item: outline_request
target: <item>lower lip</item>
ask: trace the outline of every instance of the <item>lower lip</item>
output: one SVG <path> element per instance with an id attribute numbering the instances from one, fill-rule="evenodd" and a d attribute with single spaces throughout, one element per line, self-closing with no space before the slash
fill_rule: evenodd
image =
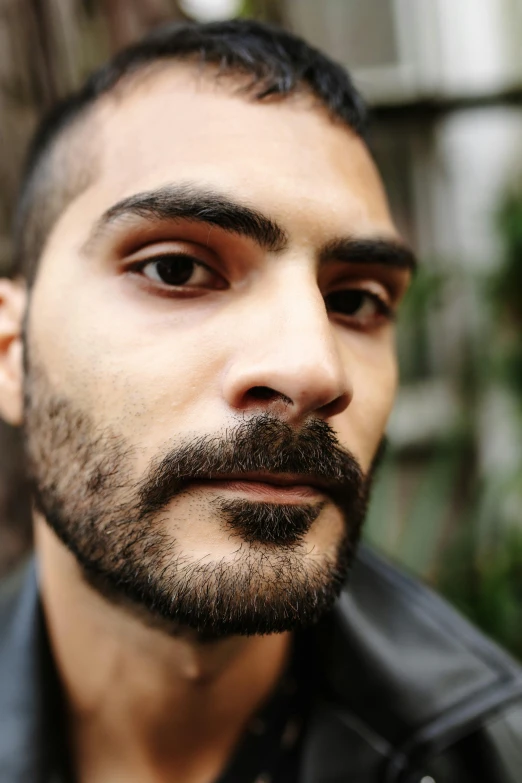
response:
<path id="1" fill-rule="evenodd" d="M 234 480 L 210 480 L 196 484 L 199 487 L 203 487 L 220 492 L 254 496 L 261 498 L 266 502 L 293 503 L 307 502 L 323 498 L 323 494 L 316 488 L 309 485 L 279 485 L 256 481 Z"/>

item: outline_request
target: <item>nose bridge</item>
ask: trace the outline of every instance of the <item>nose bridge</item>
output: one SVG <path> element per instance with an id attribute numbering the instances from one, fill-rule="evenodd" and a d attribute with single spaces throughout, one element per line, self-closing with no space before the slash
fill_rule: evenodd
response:
<path id="1" fill-rule="evenodd" d="M 295 281 L 290 295 L 285 296 L 284 292 L 278 291 L 274 296 L 273 307 L 269 307 L 267 313 L 269 324 L 271 319 L 269 313 L 276 314 L 272 328 L 272 346 L 280 346 L 281 358 L 290 371 L 296 366 L 303 372 L 314 373 L 320 371 L 324 379 L 338 380 L 344 374 L 339 353 L 323 299 L 315 281 Z"/>
<path id="2" fill-rule="evenodd" d="M 344 409 L 351 399 L 351 388 L 336 338 L 314 275 L 310 271 L 300 274 L 290 274 L 285 280 L 283 274 L 263 287 L 262 293 L 258 292 L 248 306 L 248 316 L 242 338 L 241 356 L 237 357 L 230 380 L 230 397 L 234 407 L 246 407 L 254 389 L 267 389 L 291 402 L 294 415 L 299 416 L 322 410 L 330 415 Z"/>

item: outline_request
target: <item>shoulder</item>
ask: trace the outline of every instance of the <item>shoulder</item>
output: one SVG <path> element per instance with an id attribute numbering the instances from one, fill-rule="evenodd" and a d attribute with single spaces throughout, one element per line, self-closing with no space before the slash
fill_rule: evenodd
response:
<path id="1" fill-rule="evenodd" d="M 522 704 L 522 668 L 510 656 L 482 634 L 445 601 L 416 580 L 406 575 L 369 549 L 362 547 L 349 583 L 343 592 L 332 615 L 322 624 L 316 637 L 321 657 L 321 671 L 327 697 L 370 736 L 377 738 L 386 752 L 389 764 L 399 769 L 416 759 L 436 757 L 457 745 L 463 737 L 475 735 L 491 724 L 519 711 Z M 518 741 L 520 749 L 518 762 L 522 765 L 522 724 Z M 391 776 L 389 780 L 404 779 Z"/>
<path id="2" fill-rule="evenodd" d="M 32 560 L 25 560 L 0 581 L 0 640 L 5 639 L 7 629 L 16 614 L 25 587 L 34 567 Z"/>

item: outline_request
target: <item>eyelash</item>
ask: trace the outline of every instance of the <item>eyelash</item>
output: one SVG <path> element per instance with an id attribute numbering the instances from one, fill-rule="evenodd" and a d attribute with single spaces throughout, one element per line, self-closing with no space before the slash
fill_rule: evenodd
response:
<path id="1" fill-rule="evenodd" d="M 144 273 L 145 268 L 150 265 L 165 262 L 174 268 L 173 260 L 179 263 L 187 261 L 193 265 L 192 273 L 187 276 L 186 280 L 182 281 L 177 285 L 164 282 L 164 291 L 170 291 L 177 294 L 183 291 L 188 292 L 199 289 L 204 290 L 204 286 L 187 286 L 186 281 L 198 270 L 211 276 L 217 281 L 224 280 L 213 268 L 189 253 L 166 253 L 150 257 L 134 264 L 130 267 L 128 271 L 135 273 L 141 274 L 151 282 L 160 285 L 162 281 L 155 281 L 150 277 Z M 216 285 L 216 290 L 226 289 L 226 285 Z"/>
<path id="2" fill-rule="evenodd" d="M 376 305 L 377 316 L 391 322 L 396 319 L 396 314 L 391 306 L 379 295 L 367 289 L 355 287 L 332 292 L 325 296 L 325 304 L 329 312 L 341 319 L 355 319 L 356 317 L 328 307 L 328 301 L 337 295 L 342 296 L 360 293 L 372 301 Z M 149 264 L 160 263 L 161 261 L 168 262 L 174 259 L 181 261 L 189 261 L 196 267 L 209 273 L 217 279 L 221 276 L 209 266 L 189 253 L 165 253 L 157 256 L 153 256 L 135 263 L 127 270 L 133 273 L 143 274 L 143 271 Z M 164 293 L 177 295 L 184 293 L 188 294 L 198 290 L 197 286 L 193 287 L 187 286 L 182 283 L 178 286 L 165 283 Z M 155 281 L 144 274 L 153 285 Z M 222 290 L 218 285 L 215 290 Z M 199 290 L 206 290 L 202 286 Z M 364 324 L 359 327 L 364 329 Z"/>
<path id="3" fill-rule="evenodd" d="M 325 295 L 325 302 L 329 311 L 330 309 L 328 306 L 328 299 L 336 294 L 357 293 L 363 294 L 376 305 L 380 316 L 384 317 L 390 320 L 394 320 L 396 318 L 396 314 L 392 307 L 379 295 L 363 287 L 362 288 L 354 287 L 332 292 L 333 293 Z M 330 312 L 337 313 L 342 316 L 342 313 L 333 309 Z"/>

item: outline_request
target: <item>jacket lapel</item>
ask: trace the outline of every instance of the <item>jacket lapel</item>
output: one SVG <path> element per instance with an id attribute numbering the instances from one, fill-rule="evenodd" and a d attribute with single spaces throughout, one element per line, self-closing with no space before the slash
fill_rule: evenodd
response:
<path id="1" fill-rule="evenodd" d="M 24 783 L 44 781 L 48 779 L 48 763 L 44 733 L 44 711 L 45 690 L 41 685 L 46 678 L 42 677 L 42 668 L 45 664 L 46 645 L 44 641 L 43 622 L 39 605 L 37 582 L 34 562 L 31 562 L 9 579 L 0 596 L 0 624 L 2 628 L 2 636 L 0 640 L 0 780 L 4 783 Z"/>

